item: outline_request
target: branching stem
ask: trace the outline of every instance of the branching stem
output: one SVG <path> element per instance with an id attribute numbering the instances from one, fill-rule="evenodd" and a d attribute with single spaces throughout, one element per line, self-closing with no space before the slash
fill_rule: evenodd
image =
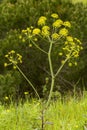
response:
<path id="1" fill-rule="evenodd" d="M 38 46 L 35 42 L 31 40 L 31 41 L 36 48 L 38 49 L 42 52 L 46 54 L 49 54 L 47 52 Z"/>
<path id="2" fill-rule="evenodd" d="M 40 97 L 37 91 L 34 86 L 31 82 L 22 71 L 18 66 L 19 65 L 15 65 L 16 67 L 25 79 L 33 89 L 34 90 L 36 94 L 40 101 Z"/>
<path id="3" fill-rule="evenodd" d="M 51 86 L 49 95 L 47 103 L 47 107 L 49 105 L 52 95 L 52 93 L 54 86 L 55 79 L 53 70 L 52 61 L 51 54 L 53 42 L 51 41 L 50 40 L 50 45 L 48 55 L 49 67 L 50 67 L 51 79 L 52 79 L 51 82 Z"/>

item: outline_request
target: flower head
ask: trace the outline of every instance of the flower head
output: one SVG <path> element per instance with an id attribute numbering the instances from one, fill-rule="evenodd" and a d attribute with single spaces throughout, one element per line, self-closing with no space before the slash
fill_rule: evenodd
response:
<path id="1" fill-rule="evenodd" d="M 6 95 L 5 98 L 5 100 L 8 100 L 9 99 Z"/>
<path id="2" fill-rule="evenodd" d="M 4 67 L 7 67 L 9 65 L 6 63 L 4 63 Z"/>
<path id="3" fill-rule="evenodd" d="M 68 64 L 69 67 L 72 67 L 72 63 L 70 61 Z"/>
<path id="4" fill-rule="evenodd" d="M 62 24 L 66 27 L 69 27 L 70 29 L 71 25 L 69 21 L 67 21 Z"/>
<path id="5" fill-rule="evenodd" d="M 50 15 L 52 16 L 50 17 L 54 18 L 58 18 L 58 14 L 54 13 Z"/>
<path id="6" fill-rule="evenodd" d="M 28 95 L 30 93 L 28 92 L 24 92 L 25 95 Z"/>
<path id="7" fill-rule="evenodd" d="M 47 18 L 45 16 L 41 16 L 38 21 L 38 25 L 45 25 Z"/>
<path id="8" fill-rule="evenodd" d="M 64 22 L 60 19 L 56 20 L 53 24 L 53 27 L 57 28 L 61 27 L 61 26 L 63 23 Z"/>
<path id="9" fill-rule="evenodd" d="M 60 35 L 57 33 L 53 33 L 51 37 L 52 37 L 53 40 L 57 40 L 58 39 Z"/>
<path id="10" fill-rule="evenodd" d="M 59 32 L 59 34 L 63 36 L 67 36 L 68 34 L 68 30 L 66 28 L 62 28 Z"/>
<path id="11" fill-rule="evenodd" d="M 68 42 L 73 42 L 73 38 L 71 36 L 67 36 L 66 38 Z"/>
<path id="12" fill-rule="evenodd" d="M 50 31 L 48 30 L 50 30 L 49 26 L 43 26 L 42 29 L 42 34 L 45 38 L 46 37 L 50 35 Z"/>
<path id="13" fill-rule="evenodd" d="M 34 28 L 32 34 L 36 35 L 40 34 L 40 29 L 39 28 L 35 28 L 35 30 Z"/>

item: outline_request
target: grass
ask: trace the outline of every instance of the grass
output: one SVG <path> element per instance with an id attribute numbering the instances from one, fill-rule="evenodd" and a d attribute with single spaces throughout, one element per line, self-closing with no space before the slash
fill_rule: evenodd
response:
<path id="1" fill-rule="evenodd" d="M 82 2 L 83 4 L 87 4 L 87 0 L 72 0 L 73 3 Z"/>
<path id="2" fill-rule="evenodd" d="M 87 4 L 87 0 L 62 0 L 66 2 L 70 1 L 75 4 L 76 3 L 80 3 L 81 1 L 84 5 Z"/>
<path id="3" fill-rule="evenodd" d="M 87 93 L 85 96 L 80 99 L 76 99 L 69 97 L 66 101 L 62 102 L 61 100 L 57 100 L 57 101 L 51 103 L 50 107 L 45 111 L 44 115 L 44 119 L 41 117 L 43 117 L 41 113 L 42 109 L 42 107 L 38 101 L 33 101 L 35 100 L 31 101 L 33 102 L 27 101 L 22 105 L 20 102 L 18 106 L 14 105 L 11 103 L 9 107 L 1 105 L 0 106 L 0 130 L 84 130 L 84 125 L 86 124 L 87 120 Z M 44 127 L 44 129 L 41 129 L 42 125 L 42 120 L 40 119 L 43 119 L 45 124 Z"/>

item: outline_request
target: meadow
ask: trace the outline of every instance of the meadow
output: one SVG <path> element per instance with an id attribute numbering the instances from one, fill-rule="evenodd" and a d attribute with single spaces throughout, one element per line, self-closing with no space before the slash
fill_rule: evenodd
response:
<path id="1" fill-rule="evenodd" d="M 87 92 L 85 91 L 84 95 L 80 98 L 70 97 L 66 97 L 65 100 L 58 99 L 55 101 L 51 102 L 50 106 L 47 108 L 45 108 L 44 103 L 42 106 L 40 102 L 35 99 L 34 101 L 34 99 L 30 101 L 28 99 L 23 105 L 20 101 L 19 105 L 16 105 L 12 103 L 8 106 L 7 107 L 2 105 L 0 105 L 0 130 L 86 130 L 87 116 Z"/>

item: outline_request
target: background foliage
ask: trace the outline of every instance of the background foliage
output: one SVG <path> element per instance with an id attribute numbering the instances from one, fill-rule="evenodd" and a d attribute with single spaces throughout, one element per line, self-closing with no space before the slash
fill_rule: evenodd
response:
<path id="1" fill-rule="evenodd" d="M 11 67 L 5 68 L 3 66 L 6 59 L 5 60 L 4 56 L 8 51 L 13 50 L 17 51 L 17 53 L 20 53 L 23 57 L 23 62 L 21 66 L 20 64 L 20 67 L 25 74 L 33 83 L 41 96 L 46 95 L 49 89 L 50 79 L 49 75 L 44 71 L 48 69 L 48 63 L 44 55 L 43 55 L 34 47 L 29 47 L 29 42 L 27 41 L 20 40 L 19 38 L 21 30 L 32 25 L 35 26 L 38 19 L 41 15 L 46 15 L 48 18 L 51 13 L 58 13 L 61 19 L 65 21 L 65 20 L 69 20 L 72 24 L 71 33 L 71 35 L 76 37 L 80 39 L 82 41 L 84 48 L 80 55 L 77 68 L 74 67 L 70 68 L 66 66 L 65 67 L 59 76 L 56 82 L 55 86 L 56 86 L 54 91 L 58 90 L 62 94 L 63 94 L 68 90 L 73 90 L 73 89 L 76 85 L 79 92 L 79 88 L 83 89 L 84 86 L 86 89 L 87 83 L 86 84 L 87 76 L 87 53 L 86 55 L 87 48 L 86 43 L 87 45 L 87 8 L 81 3 L 73 4 L 69 2 L 65 2 L 60 0 L 12 0 L 2 0 L 0 4 L 0 97 L 2 97 L 12 95 L 18 95 L 23 96 L 24 91 L 29 91 L 30 95 L 34 95 L 33 91 L 23 78 L 17 71 L 12 69 Z M 43 44 L 43 42 L 39 40 L 39 45 L 44 48 L 47 49 L 48 45 Z M 53 56 L 53 61 L 55 66 L 55 70 L 59 63 L 56 63 L 55 57 L 55 53 Z M 45 88 L 46 81 L 46 77 L 48 77 L 49 81 L 47 85 L 47 88 Z M 43 90 L 45 93 L 42 94 Z M 50 20 L 49 23 L 50 25 Z"/>

